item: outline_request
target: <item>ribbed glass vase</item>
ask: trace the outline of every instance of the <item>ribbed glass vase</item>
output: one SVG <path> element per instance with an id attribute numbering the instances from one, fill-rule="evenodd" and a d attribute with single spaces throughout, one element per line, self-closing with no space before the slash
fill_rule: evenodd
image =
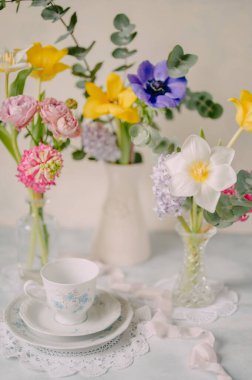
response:
<path id="1" fill-rule="evenodd" d="M 173 301 L 176 306 L 193 307 L 204 307 L 213 303 L 215 296 L 213 289 L 212 289 L 206 276 L 204 263 L 205 253 L 205 249 L 209 240 L 214 236 L 217 230 L 213 228 L 204 233 L 186 233 L 182 227 L 178 226 L 177 231 L 183 240 L 184 250 L 184 259 L 182 268 L 173 290 Z"/>

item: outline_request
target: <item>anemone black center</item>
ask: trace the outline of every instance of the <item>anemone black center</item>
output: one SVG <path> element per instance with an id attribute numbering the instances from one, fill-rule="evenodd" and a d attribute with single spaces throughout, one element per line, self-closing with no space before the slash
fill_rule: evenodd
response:
<path id="1" fill-rule="evenodd" d="M 154 80 L 150 80 L 152 81 L 148 81 L 146 87 L 147 92 L 154 96 L 163 95 L 168 91 L 167 85 L 165 82 Z"/>

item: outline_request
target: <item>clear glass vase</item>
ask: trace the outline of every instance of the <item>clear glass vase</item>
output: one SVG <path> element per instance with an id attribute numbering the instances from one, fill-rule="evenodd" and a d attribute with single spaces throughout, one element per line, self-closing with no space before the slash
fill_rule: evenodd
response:
<path id="1" fill-rule="evenodd" d="M 178 226 L 177 231 L 183 240 L 184 248 L 184 257 L 183 266 L 173 290 L 173 301 L 176 306 L 193 307 L 204 307 L 212 304 L 215 298 L 215 294 L 208 281 L 205 272 L 204 259 L 206 246 L 210 238 L 216 234 L 216 228 L 212 228 L 204 233 L 186 233 L 182 227 Z"/>
<path id="2" fill-rule="evenodd" d="M 16 242 L 18 258 L 18 268 L 20 277 L 26 280 L 27 279 L 39 280 L 40 278 L 39 272 L 42 266 L 48 262 L 48 260 L 56 257 L 58 248 L 58 226 L 55 218 L 49 215 L 44 212 L 45 205 L 47 202 L 41 195 L 37 198 L 28 199 L 29 210 L 28 214 L 18 220 L 16 231 Z"/>

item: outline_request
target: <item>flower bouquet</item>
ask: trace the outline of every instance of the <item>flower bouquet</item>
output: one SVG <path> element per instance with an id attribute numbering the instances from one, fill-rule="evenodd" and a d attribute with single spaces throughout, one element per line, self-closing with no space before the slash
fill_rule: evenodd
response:
<path id="1" fill-rule="evenodd" d="M 33 277 L 37 275 L 40 267 L 48 261 L 49 254 L 55 248 L 56 227 L 51 219 L 44 214 L 45 194 L 55 183 L 56 178 L 60 175 L 63 165 L 62 150 L 68 146 L 72 137 L 80 136 L 80 127 L 78 122 L 69 107 L 65 103 L 52 98 L 47 98 L 41 88 L 42 82 L 52 79 L 57 73 L 69 67 L 58 61 L 66 54 L 66 50 L 58 50 L 52 46 L 43 47 L 37 42 L 34 46 L 24 51 L 4 51 L 0 58 L 0 70 L 5 76 L 5 92 L 6 98 L 0 106 L 0 139 L 3 144 L 17 164 L 17 179 L 25 185 L 28 191 L 29 215 L 19 222 L 17 232 L 17 244 L 20 273 L 22 277 Z M 30 75 L 38 80 L 39 88 L 37 99 L 23 94 L 26 81 Z M 19 138 L 23 134 L 28 142 L 28 148 L 21 152 Z M 13 82 L 9 84 L 10 74 L 19 71 Z"/>
<path id="2" fill-rule="evenodd" d="M 127 61 L 137 53 L 137 49 L 129 47 L 134 43 L 137 36 L 136 27 L 125 14 L 119 14 L 114 18 L 113 23 L 115 30 L 110 36 L 111 42 L 115 45 L 111 56 L 117 61 L 122 60 L 107 77 L 105 90 L 97 85 L 97 76 L 103 64 L 102 60 L 93 67 L 88 63 L 88 55 L 95 46 L 95 40 L 87 48 L 81 45 L 75 35 L 78 18 L 75 12 L 68 18 L 71 7 L 64 8 L 52 1 L 37 1 L 31 1 L 32 6 L 40 7 L 42 19 L 54 22 L 60 22 L 67 32 L 58 38 L 57 43 L 71 38 L 73 44 L 67 47 L 67 53 L 79 61 L 72 65 L 72 75 L 79 78 L 77 85 L 83 92 L 85 99 L 82 116 L 80 120 L 83 125 L 81 143 L 80 147 L 73 152 L 73 158 L 79 160 L 84 158 L 94 160 L 105 161 L 109 179 L 109 189 L 95 241 L 93 251 L 95 257 L 117 265 L 129 265 L 146 259 L 149 254 L 149 243 L 136 187 L 136 183 L 141 171 L 142 155 L 134 148 L 139 145 L 148 145 L 157 153 L 163 150 L 174 151 L 174 141 L 160 136 L 157 118 L 160 114 L 169 121 L 173 119 L 176 111 L 180 112 L 184 108 L 197 111 L 200 116 L 215 119 L 220 117 L 223 111 L 221 105 L 215 102 L 210 94 L 204 91 L 194 92 L 188 88 L 186 75 L 199 58 L 194 54 L 185 54 L 182 47 L 178 45 L 174 47 L 167 58 L 154 65 L 148 61 L 143 62 L 138 66 L 137 75 L 126 73 L 133 68 L 134 63 Z"/>
<path id="3" fill-rule="evenodd" d="M 215 295 L 206 277 L 203 263 L 204 249 L 208 241 L 216 232 L 217 228 L 225 228 L 239 221 L 247 220 L 252 209 L 252 172 L 241 170 L 236 174 L 231 165 L 235 155 L 234 144 L 242 132 L 252 130 L 251 112 L 252 108 L 252 94 L 245 90 L 241 92 L 241 100 L 234 98 L 229 99 L 237 106 L 237 113 L 236 118 L 239 128 L 230 140 L 227 145 L 218 144 L 211 148 L 202 129 L 199 135 L 190 135 L 181 146 L 174 146 L 173 151 L 165 149 L 161 153 L 153 170 L 153 189 L 156 200 L 156 210 L 160 218 L 169 215 L 176 216 L 178 221 L 177 230 L 184 242 L 185 252 L 184 265 L 173 292 L 175 304 L 190 307 L 200 307 L 208 305 L 213 302 Z"/>

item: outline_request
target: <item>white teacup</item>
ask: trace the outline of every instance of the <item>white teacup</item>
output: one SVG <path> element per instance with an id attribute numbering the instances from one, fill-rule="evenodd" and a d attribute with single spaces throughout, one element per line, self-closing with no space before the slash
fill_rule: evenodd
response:
<path id="1" fill-rule="evenodd" d="M 41 302 L 46 302 L 55 314 L 54 315 L 56 321 L 62 324 L 69 325 L 77 324 L 83 322 L 86 318 L 86 313 L 94 301 L 96 285 L 96 281 L 99 271 L 97 264 L 88 260 L 80 258 L 64 258 L 47 264 L 43 266 L 40 272 L 43 283 L 43 287 L 34 281 L 27 281 L 24 285 L 24 290 L 25 294 L 34 299 Z"/>

